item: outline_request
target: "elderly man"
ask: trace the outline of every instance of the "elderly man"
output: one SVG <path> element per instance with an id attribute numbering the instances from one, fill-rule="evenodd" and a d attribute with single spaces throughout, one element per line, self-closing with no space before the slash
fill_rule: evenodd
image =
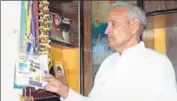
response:
<path id="1" fill-rule="evenodd" d="M 105 32 L 108 36 L 108 41 L 110 46 L 118 52 L 111 55 L 104 60 L 96 76 L 93 88 L 90 93 L 88 97 L 85 97 L 75 92 L 50 75 L 46 75 L 45 79 L 49 84 L 44 88 L 48 91 L 54 92 L 60 95 L 64 101 L 177 101 L 177 91 L 176 86 L 175 75 L 173 67 L 169 59 L 164 55 L 154 51 L 145 47 L 144 43 L 140 41 L 140 36 L 143 32 L 146 25 L 146 20 L 145 13 L 141 9 L 134 5 L 127 4 L 121 5 L 116 3 L 112 8 L 108 15 L 108 24 L 107 28 Z"/>

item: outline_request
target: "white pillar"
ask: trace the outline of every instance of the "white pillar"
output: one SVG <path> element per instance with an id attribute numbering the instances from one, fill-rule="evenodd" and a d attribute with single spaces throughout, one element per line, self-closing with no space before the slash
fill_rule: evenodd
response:
<path id="1" fill-rule="evenodd" d="M 19 101 L 19 98 L 18 94 L 22 92 L 21 90 L 17 90 L 13 88 L 14 76 L 15 59 L 16 59 L 18 55 L 19 40 L 20 28 L 20 21 L 21 1 L 1 1 L 1 101 Z"/>

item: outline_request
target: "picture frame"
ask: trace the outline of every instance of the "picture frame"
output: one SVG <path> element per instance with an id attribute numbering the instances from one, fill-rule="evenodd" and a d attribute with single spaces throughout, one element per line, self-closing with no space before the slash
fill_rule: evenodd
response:
<path id="1" fill-rule="evenodd" d="M 54 8 L 53 6 L 49 6 L 50 12 L 49 11 L 50 19 L 52 23 L 50 27 L 51 27 L 51 33 L 50 38 L 53 42 L 57 42 L 63 45 L 69 46 L 73 45 L 72 44 L 70 40 L 71 36 L 70 35 L 71 19 L 64 16 L 63 11 L 59 9 Z"/>
<path id="2" fill-rule="evenodd" d="M 64 67 L 64 63 L 60 61 L 56 61 L 54 65 L 54 69 L 53 67 L 55 77 L 60 80 L 60 81 L 66 85 L 68 85 L 67 79 L 66 75 L 67 77 L 66 71 Z"/>

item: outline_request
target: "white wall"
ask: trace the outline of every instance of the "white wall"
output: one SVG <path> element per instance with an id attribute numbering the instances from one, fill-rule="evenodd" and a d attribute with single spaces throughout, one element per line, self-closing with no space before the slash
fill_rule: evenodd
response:
<path id="1" fill-rule="evenodd" d="M 18 94 L 21 93 L 21 90 L 15 90 L 13 87 L 14 76 L 14 72 L 15 60 L 18 55 L 18 43 L 20 22 L 20 14 L 21 2 L 19 1 L 2 1 L 1 4 L 1 101 L 19 101 L 19 97 Z M 15 32 L 16 31 L 18 32 Z"/>

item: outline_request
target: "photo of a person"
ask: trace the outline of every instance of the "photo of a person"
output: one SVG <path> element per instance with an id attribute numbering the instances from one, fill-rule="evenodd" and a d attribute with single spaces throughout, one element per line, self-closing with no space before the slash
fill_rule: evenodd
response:
<path id="1" fill-rule="evenodd" d="M 69 31 L 70 29 L 71 20 L 67 18 L 63 17 L 59 14 L 58 13 L 50 12 L 50 19 L 52 23 L 50 24 L 51 38 L 52 40 L 62 42 L 60 43 L 71 44 L 70 41 Z"/>
<path id="2" fill-rule="evenodd" d="M 30 66 L 30 70 L 31 72 L 35 72 L 36 71 L 33 64 L 33 61 L 31 61 Z"/>
<path id="3" fill-rule="evenodd" d="M 54 14 L 54 16 L 53 20 L 55 25 L 58 26 L 61 24 L 61 18 L 58 14 Z"/>
<path id="4" fill-rule="evenodd" d="M 60 28 L 61 22 L 62 19 L 61 19 L 60 15 L 59 15 L 55 13 L 50 12 L 50 17 L 52 22 L 50 26 L 51 32 L 51 38 L 55 40 L 64 40 L 63 36 L 62 38 L 62 33 Z"/>
<path id="5" fill-rule="evenodd" d="M 63 67 L 59 65 L 56 65 L 55 68 L 55 74 L 56 78 L 57 78 L 63 82 L 63 83 L 67 85 L 67 83 L 66 74 Z"/>

